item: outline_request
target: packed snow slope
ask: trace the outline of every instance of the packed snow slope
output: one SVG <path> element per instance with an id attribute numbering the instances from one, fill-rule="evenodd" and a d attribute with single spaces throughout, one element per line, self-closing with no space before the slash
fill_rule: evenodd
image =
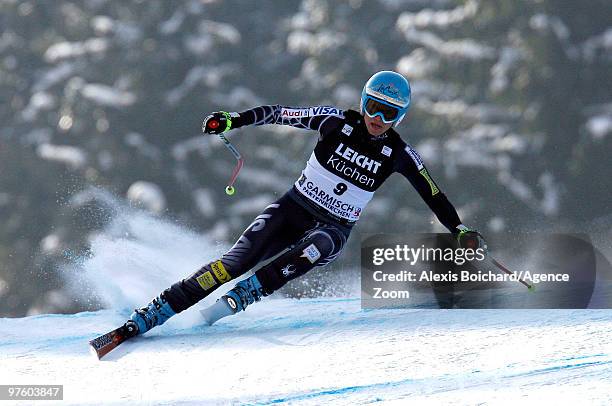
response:
<path id="1" fill-rule="evenodd" d="M 126 207 L 105 194 L 96 192 L 96 199 L 105 201 L 116 213 L 108 227 L 91 237 L 88 256 L 74 259 L 64 271 L 70 291 L 107 309 L 70 315 L 40 315 L 17 319 L 0 319 L 0 384 L 64 384 L 64 402 L 45 401 L 44 404 L 212 405 L 217 404 L 328 404 L 351 405 L 378 402 L 385 404 L 444 405 L 503 404 L 612 405 L 612 310 L 545 311 L 541 310 L 361 310 L 358 287 L 344 298 L 325 298 L 301 300 L 268 297 L 239 314 L 222 320 L 213 326 L 203 326 L 197 307 L 209 305 L 227 289 L 219 289 L 210 297 L 143 336 L 128 341 L 100 361 L 89 353 L 88 341 L 124 323 L 133 308 L 143 306 L 160 291 L 222 253 L 226 247 L 219 246 L 212 237 L 195 233 L 166 220 Z"/>
<path id="2" fill-rule="evenodd" d="M 612 312 L 600 310 L 549 311 L 425 310 L 361 310 L 359 299 L 270 299 L 252 306 L 247 312 L 225 319 L 210 327 L 197 324 L 186 328 L 175 321 L 125 343 L 100 362 L 89 353 L 87 341 L 123 322 L 129 310 L 106 310 L 68 315 L 43 315 L 17 319 L 0 319 L 0 382 L 20 384 L 64 384 L 64 404 L 197 405 L 220 404 L 366 404 L 375 402 L 419 405 L 462 404 L 548 404 L 565 405 L 612 404 Z"/>

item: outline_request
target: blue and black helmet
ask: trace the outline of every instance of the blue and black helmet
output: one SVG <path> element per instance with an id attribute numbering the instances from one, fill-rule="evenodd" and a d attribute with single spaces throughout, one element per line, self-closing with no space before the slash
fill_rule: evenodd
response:
<path id="1" fill-rule="evenodd" d="M 384 123 L 393 123 L 395 127 L 400 123 L 409 109 L 411 98 L 411 90 L 409 81 L 400 74 L 392 71 L 380 71 L 372 76 L 366 83 L 363 89 L 361 99 L 361 112 L 371 117 L 380 116 Z"/>

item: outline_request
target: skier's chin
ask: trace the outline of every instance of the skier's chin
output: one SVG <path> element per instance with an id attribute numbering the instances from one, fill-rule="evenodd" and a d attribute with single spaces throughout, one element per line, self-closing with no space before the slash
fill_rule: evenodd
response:
<path id="1" fill-rule="evenodd" d="M 368 132 L 373 136 L 378 136 L 384 133 L 386 130 L 385 126 L 382 125 L 374 122 L 370 122 L 368 125 Z"/>

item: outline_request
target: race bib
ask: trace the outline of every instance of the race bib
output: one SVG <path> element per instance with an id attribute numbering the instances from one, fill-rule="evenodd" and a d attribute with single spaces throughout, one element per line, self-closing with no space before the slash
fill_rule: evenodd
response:
<path id="1" fill-rule="evenodd" d="M 313 152 L 307 163 L 306 167 L 303 171 L 301 177 L 296 181 L 295 186 L 301 193 L 304 196 L 321 207 L 334 215 L 350 221 L 357 221 L 360 217 L 361 213 L 365 207 L 372 198 L 374 193 L 362 189 L 348 181 L 330 172 L 321 165 Z"/>

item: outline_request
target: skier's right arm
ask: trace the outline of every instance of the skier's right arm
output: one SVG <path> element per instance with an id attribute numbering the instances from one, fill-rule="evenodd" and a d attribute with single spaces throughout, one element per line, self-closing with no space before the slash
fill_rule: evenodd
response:
<path id="1" fill-rule="evenodd" d="M 343 111 L 331 106 L 301 107 L 291 107 L 279 105 L 263 105 L 239 113 L 217 112 L 213 113 L 205 118 L 203 124 L 203 130 L 205 133 L 216 134 L 222 133 L 232 129 L 241 127 L 247 125 L 253 125 L 276 124 L 294 126 L 292 127 L 314 130 L 323 133 L 329 128 L 334 128 L 338 125 L 338 121 L 344 117 Z"/>

